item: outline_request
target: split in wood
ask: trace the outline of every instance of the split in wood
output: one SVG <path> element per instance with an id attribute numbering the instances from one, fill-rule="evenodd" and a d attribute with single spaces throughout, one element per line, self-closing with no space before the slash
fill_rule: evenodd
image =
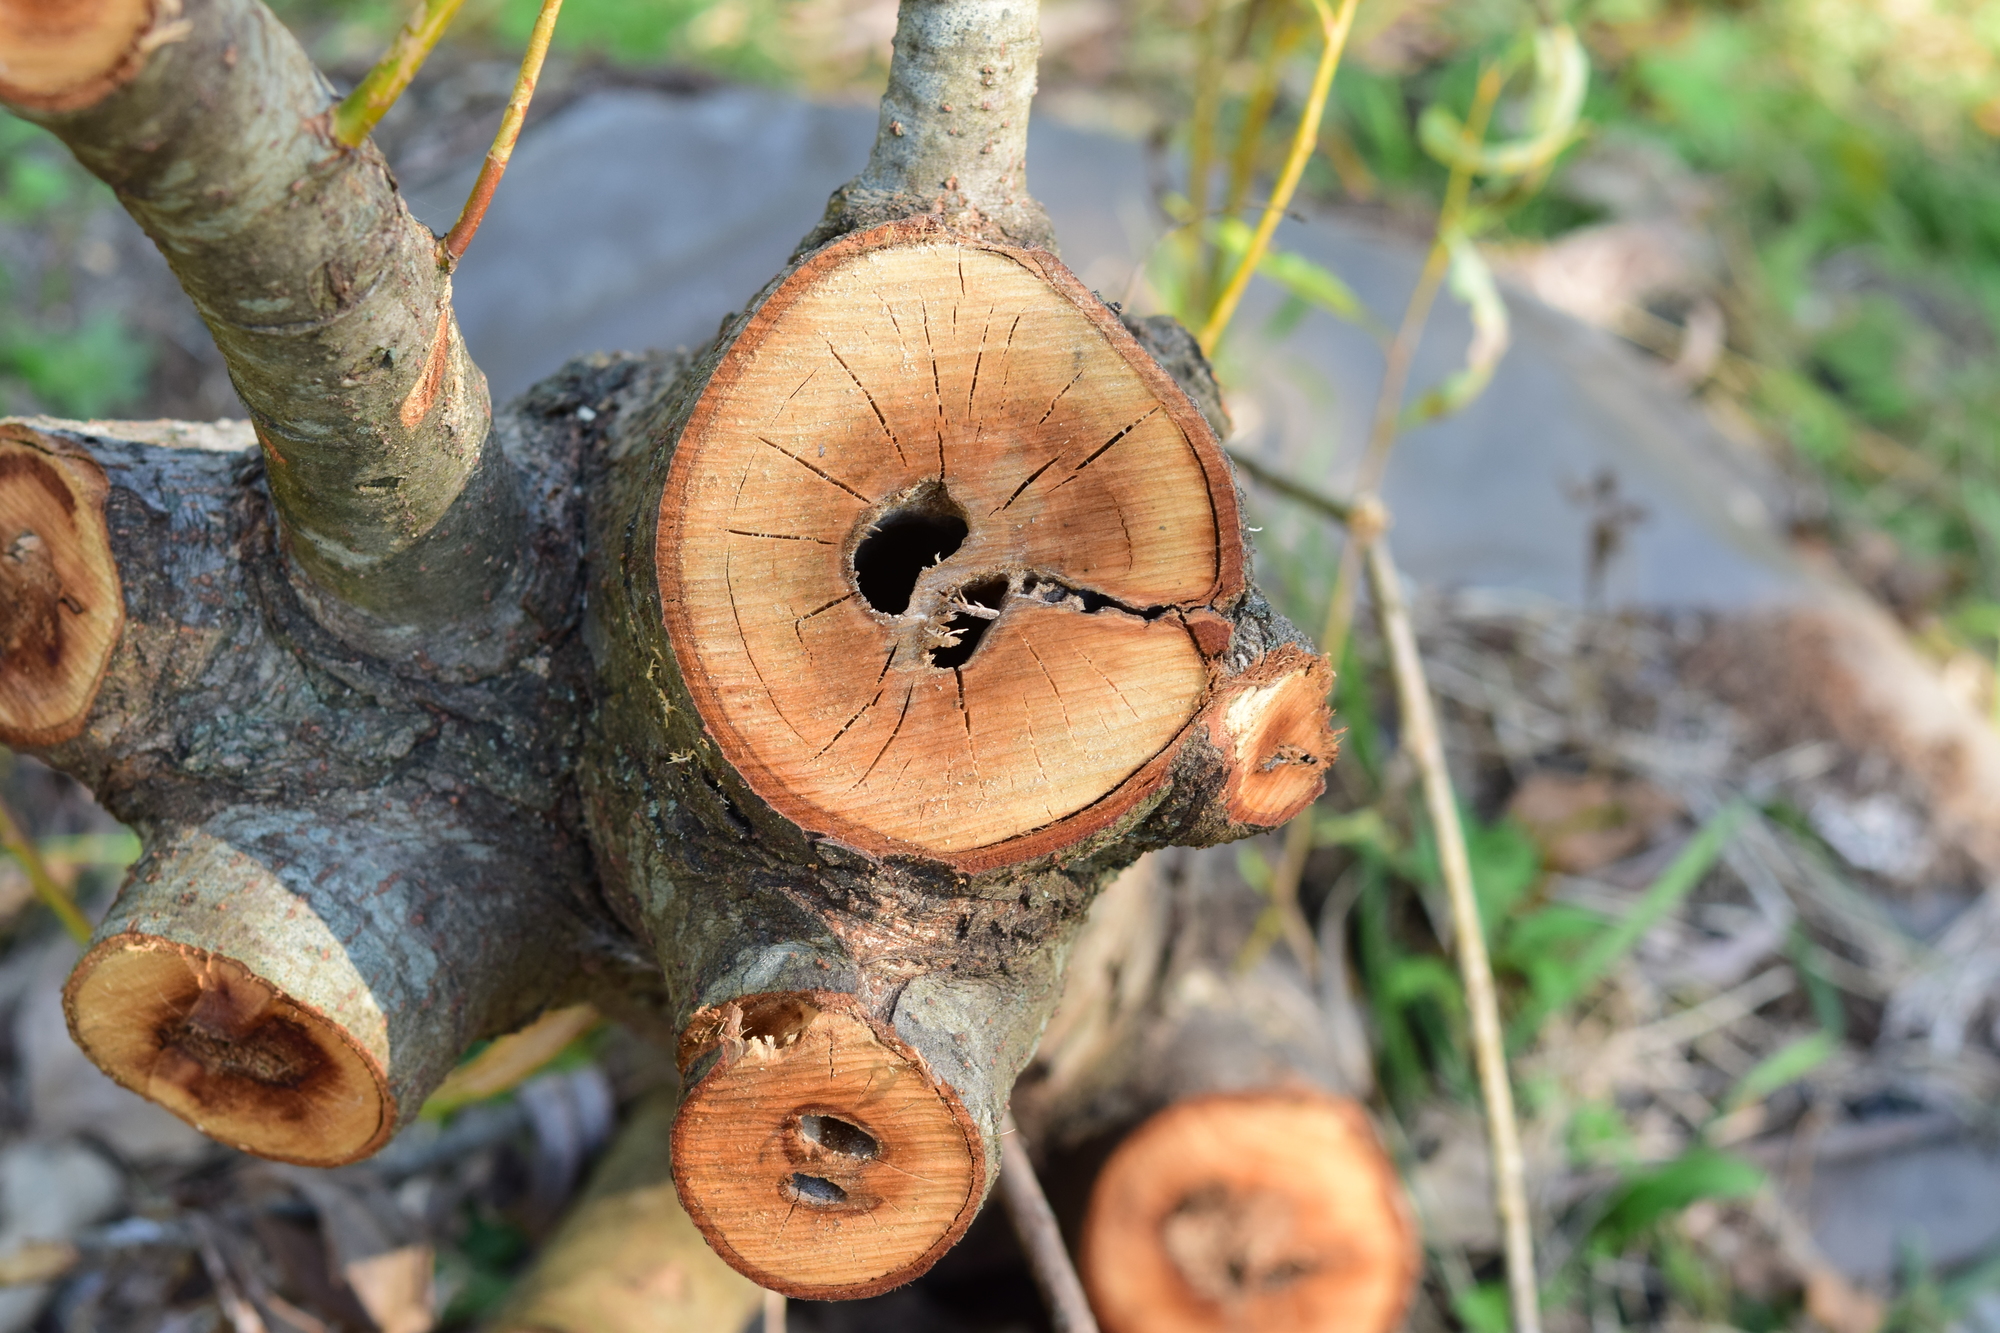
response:
<path id="1" fill-rule="evenodd" d="M 255 0 L 161 0 L 176 26 L 111 93 L 61 110 L 0 92 L 67 142 L 171 256 L 254 415 L 250 430 L 186 426 L 9 426 L 0 518 L 36 539 L 0 550 L 0 577 L 29 592 L 7 642 L 58 650 L 0 652 L 0 729 L 79 777 L 146 836 L 147 852 L 66 991 L 73 1032 L 111 1074 L 235 1145 L 327 1166 L 370 1153 L 414 1113 L 471 1042 L 583 998 L 677 1032 L 687 1085 L 672 1145 L 685 1210 L 722 1256 L 767 1287 L 799 1296 L 865 1295 L 919 1274 L 961 1234 L 994 1183 L 1001 1115 L 1057 994 L 1066 944 L 1104 883 L 1151 847 L 1222 842 L 1277 825 L 1316 797 L 1333 756 L 1325 664 L 1252 587 L 1212 376 L 1184 331 L 1121 320 L 1056 261 L 1023 174 L 1035 7 L 994 0 L 909 0 L 875 153 L 788 269 L 694 356 L 579 360 L 495 419 L 457 329 L 430 235 L 410 218 L 375 150 L 330 143 L 331 96 L 293 39 Z"/>

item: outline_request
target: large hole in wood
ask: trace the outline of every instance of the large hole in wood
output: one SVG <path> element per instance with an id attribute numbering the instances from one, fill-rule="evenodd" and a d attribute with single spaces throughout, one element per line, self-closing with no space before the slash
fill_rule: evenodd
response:
<path id="1" fill-rule="evenodd" d="M 883 515 L 854 550 L 854 566 L 858 590 L 872 609 L 897 616 L 907 610 L 918 579 L 924 570 L 955 553 L 963 543 L 969 531 L 966 521 L 940 486 Z"/>
<path id="2" fill-rule="evenodd" d="M 846 1202 L 847 1193 L 842 1187 L 824 1178 L 804 1173 L 793 1173 L 786 1182 L 786 1193 L 797 1202 L 820 1206 L 831 1206 Z"/>
<path id="3" fill-rule="evenodd" d="M 800 1117 L 799 1132 L 802 1138 L 825 1151 L 861 1160 L 873 1160 L 879 1153 L 879 1143 L 870 1133 L 847 1121 L 823 1114 L 808 1114 Z"/>
<path id="4" fill-rule="evenodd" d="M 959 592 L 955 600 L 961 609 L 945 624 L 946 631 L 957 636 L 956 641 L 936 648 L 930 654 L 930 662 L 938 668 L 955 668 L 967 662 L 1000 611 L 1009 589 L 1005 576 L 995 576 L 968 586 Z"/>

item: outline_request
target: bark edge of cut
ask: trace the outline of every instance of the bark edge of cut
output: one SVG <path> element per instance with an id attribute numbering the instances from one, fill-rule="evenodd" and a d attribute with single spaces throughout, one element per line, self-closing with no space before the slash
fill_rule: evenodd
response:
<path id="1" fill-rule="evenodd" d="M 767 1289 L 802 1299 L 847 1300 L 880 1294 L 920 1276 L 957 1242 L 976 1215 L 987 1185 L 987 1144 L 958 1095 L 934 1075 L 921 1054 L 869 1015 L 856 996 L 837 992 L 785 992 L 754 995 L 699 1011 L 681 1039 L 683 1068 L 714 1059 L 688 1086 L 673 1127 L 674 1178 L 683 1207 L 711 1246 L 736 1270 Z M 802 1276 L 817 1249 L 830 1276 Z M 870 1244 L 881 1247 L 868 1264 L 856 1264 L 853 1254 Z M 796 1096 L 785 1085 L 788 1062 L 801 1085 Z"/>
<path id="2" fill-rule="evenodd" d="M 123 592 L 104 511 L 110 488 L 104 468 L 80 448 L 17 421 L 0 422 L 0 743 L 18 747 L 43 747 L 69 740 L 81 732 L 104 680 L 125 622 Z"/>

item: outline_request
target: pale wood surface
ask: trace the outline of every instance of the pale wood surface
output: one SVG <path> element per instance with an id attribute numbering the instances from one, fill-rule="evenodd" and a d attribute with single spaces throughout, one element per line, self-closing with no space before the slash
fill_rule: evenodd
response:
<path id="1" fill-rule="evenodd" d="M 736 1005 L 718 1035 L 722 1059 L 686 1095 L 674 1133 L 675 1175 L 688 1212 L 731 1265 L 762 1286 L 796 1297 L 830 1299 L 874 1294 L 918 1275 L 961 1234 L 976 1210 L 985 1187 L 984 1149 L 964 1112 L 906 1048 L 897 1049 L 853 1011 L 819 1007 L 803 995 L 748 1001 L 750 1019 Z M 844 997 L 824 996 L 830 1004 L 852 1004 Z"/>
<path id="2" fill-rule="evenodd" d="M 1113 1153 L 1093 1189 L 1081 1246 L 1081 1272 L 1106 1333 L 1319 1333 L 1386 1333 L 1398 1326 L 1420 1268 L 1420 1249 L 1397 1177 L 1359 1104 L 1320 1092 L 1276 1090 L 1243 1094 L 1213 1094 L 1177 1103 L 1146 1122 Z"/>
<path id="3" fill-rule="evenodd" d="M 0 99 L 48 109 L 83 105 L 103 94 L 135 61 L 141 36 L 156 20 L 155 0 L 0 0 Z"/>
<path id="4" fill-rule="evenodd" d="M 21 424 L 0 426 L 0 744 L 47 745 L 71 738 L 82 728 L 124 623 L 123 600 L 103 514 L 108 487 L 102 468 L 80 452 Z"/>
<path id="5" fill-rule="evenodd" d="M 316 1167 L 342 1164 L 379 1145 L 390 1116 L 381 1076 L 336 1025 L 282 994 L 234 961 L 162 940 L 125 936 L 105 941 L 80 964 L 66 997 L 78 1043 L 116 1081 L 168 1108 L 211 1137 L 259 1155 Z"/>
<path id="6" fill-rule="evenodd" d="M 858 827 L 880 840 L 947 855 L 990 846 L 1055 823 L 1103 799 L 1168 747 L 1203 702 L 1209 671 L 1180 613 L 1222 593 L 1237 542 L 1233 501 L 1211 432 L 1158 371 L 1149 379 L 1068 294 L 1006 251 L 935 242 L 853 251 L 820 270 L 808 266 L 766 304 L 778 310 L 760 339 L 746 334 L 717 373 L 681 444 L 661 517 L 662 590 L 688 680 L 725 751 L 766 799 L 810 828 Z M 856 551 L 883 520 L 914 509 L 963 523 L 963 542 L 919 574 L 901 615 L 872 607 L 855 574 Z M 962 666 L 935 666 L 932 654 L 958 641 L 949 622 L 993 579 L 1007 585 L 982 597 L 999 614 Z"/>

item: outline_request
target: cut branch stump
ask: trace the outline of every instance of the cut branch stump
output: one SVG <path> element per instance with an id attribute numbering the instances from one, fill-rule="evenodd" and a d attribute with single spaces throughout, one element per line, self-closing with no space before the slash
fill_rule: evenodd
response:
<path id="1" fill-rule="evenodd" d="M 584 1191 L 515 1288 L 502 1312 L 487 1326 L 495 1333 L 744 1333 L 763 1302 L 760 1291 L 712 1252 L 679 1203 L 670 1169 L 669 1139 L 677 1101 L 670 1090 L 649 1095 L 635 1107 Z"/>
<path id="2" fill-rule="evenodd" d="M 1399 1325 L 1422 1265 L 1417 1235 L 1398 1177 L 1356 1095 L 1367 1091 L 1367 1046 L 1348 1001 L 1338 947 L 1328 948 L 1319 993 L 1291 959 L 1270 951 L 1245 969 L 1238 954 L 1265 901 L 1234 872 L 1231 853 L 1219 850 L 1149 856 L 1100 896 L 1078 941 L 1063 1003 L 1016 1095 L 1017 1110 L 1056 1157 L 1050 1173 L 1095 1170 L 1086 1201 L 1072 1211 L 1082 1278 L 1106 1333 L 1212 1333 L 1249 1328 L 1285 1333 L 1330 1329 L 1386 1333 Z"/>
<path id="3" fill-rule="evenodd" d="M 591 637 L 607 689 L 585 750 L 584 804 L 614 897 L 658 948 L 680 1010 L 689 1090 L 676 1134 L 677 1172 L 691 1217 L 756 1282 L 797 1297 L 870 1295 L 924 1271 L 968 1226 L 998 1167 L 995 1140 L 1009 1090 L 1053 1001 L 1063 943 L 1107 875 L 1150 846 L 1231 839 L 1287 817 L 1319 792 L 1331 754 L 1324 663 L 1247 587 L 1236 493 L 1214 434 L 1193 399 L 1051 255 L 967 237 L 921 217 L 842 237 L 803 257 L 684 374 L 638 442 L 613 441 L 607 479 L 593 487 Z M 800 1117 L 834 1117 L 873 1147 L 853 1162 L 811 1140 Z M 746 1165 L 742 1143 L 772 1144 Z"/>
<path id="4" fill-rule="evenodd" d="M 1194 342 L 1169 320 L 1127 321 L 1063 269 L 1023 173 L 1036 56 L 1035 6 L 997 0 L 906 0 L 875 151 L 783 272 L 694 356 L 583 358 L 496 415 L 459 337 L 434 239 L 411 219 L 376 148 L 332 139 L 330 89 L 260 0 L 0 0 L 6 104 L 59 135 L 153 236 L 208 323 L 253 418 L 247 427 L 31 421 L 0 424 L 0 734 L 87 782 L 148 848 L 65 993 L 76 1037 L 111 1075 L 246 1151 L 323 1166 L 365 1156 L 406 1123 L 470 1043 L 577 1000 L 675 1032 L 686 1086 L 671 1145 L 685 1212 L 727 1261 L 764 1287 L 802 1297 L 864 1296 L 915 1277 L 961 1235 L 992 1187 L 1006 1099 L 1054 1004 L 1067 946 L 1101 886 L 1149 848 L 1226 841 L 1278 825 L 1317 796 L 1332 758 L 1327 665 L 1252 587 L 1214 382 Z"/>

